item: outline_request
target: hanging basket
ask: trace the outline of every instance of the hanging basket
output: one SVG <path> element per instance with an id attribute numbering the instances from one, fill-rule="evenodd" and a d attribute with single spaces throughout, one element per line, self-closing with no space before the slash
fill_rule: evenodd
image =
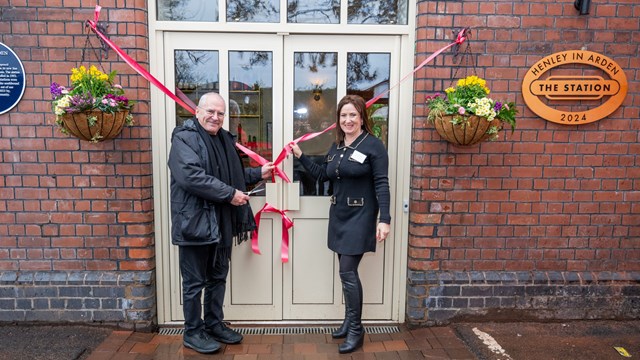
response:
<path id="1" fill-rule="evenodd" d="M 62 127 L 71 135 L 83 140 L 94 142 L 99 142 L 113 138 L 119 135 L 123 127 L 127 121 L 129 111 L 126 110 L 114 113 L 104 112 L 96 110 L 78 113 L 68 113 L 60 116 Z"/>
<path id="2" fill-rule="evenodd" d="M 434 125 L 439 135 L 444 139 L 455 145 L 466 146 L 470 146 L 489 139 L 496 136 L 503 126 L 502 121 L 496 118 L 491 121 L 487 121 L 486 117 L 480 117 L 473 115 L 443 115 L 434 119 Z"/>

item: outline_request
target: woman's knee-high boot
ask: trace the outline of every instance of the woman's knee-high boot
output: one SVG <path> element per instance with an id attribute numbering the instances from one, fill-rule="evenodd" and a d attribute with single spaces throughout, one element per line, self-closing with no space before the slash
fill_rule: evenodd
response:
<path id="1" fill-rule="evenodd" d="M 339 353 L 343 354 L 352 352 L 363 346 L 364 337 L 364 328 L 361 323 L 362 307 L 362 297 L 361 284 L 356 273 L 352 271 L 348 272 L 340 273 L 345 298 L 346 308 L 346 320 L 348 324 L 347 334 L 344 343 L 339 345 Z"/>
<path id="2" fill-rule="evenodd" d="M 346 337 L 348 330 L 348 325 L 349 321 L 347 316 L 349 307 L 348 308 L 348 304 L 345 299 L 345 314 L 344 319 L 342 324 L 337 330 L 332 332 L 332 338 L 337 339 Z M 343 281 L 342 284 L 343 295 L 346 299 L 345 290 L 345 285 Z"/>
<path id="3" fill-rule="evenodd" d="M 346 317 L 346 305 L 345 307 L 345 318 L 341 326 L 336 330 L 331 333 L 333 339 L 338 339 L 346 337 L 348 330 L 348 321 Z"/>

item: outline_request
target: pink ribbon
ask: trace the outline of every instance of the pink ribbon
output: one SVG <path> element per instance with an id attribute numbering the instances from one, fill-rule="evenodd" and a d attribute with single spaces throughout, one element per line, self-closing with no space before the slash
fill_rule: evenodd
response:
<path id="1" fill-rule="evenodd" d="M 408 74 L 404 77 L 398 82 L 388 89 L 384 91 L 368 101 L 367 100 L 366 107 L 368 108 L 377 101 L 383 96 L 388 93 L 404 81 L 410 76 L 414 74 L 421 69 L 430 62 L 437 56 L 444 51 L 455 45 L 462 44 L 467 38 L 468 27 L 464 29 L 460 30 L 454 42 L 442 48 L 435 52 L 430 56 L 419 64 L 412 72 Z"/>
<path id="2" fill-rule="evenodd" d="M 101 6 L 96 5 L 94 13 L 94 20 L 87 20 L 87 24 L 91 30 L 116 52 L 127 64 L 190 113 L 195 114 L 196 105 L 183 93 L 176 86 L 176 96 L 158 80 L 141 66 L 101 32 L 97 27 Z M 282 233 L 281 256 L 282 262 L 288 262 L 289 235 L 288 230 L 293 227 L 293 221 L 286 216 L 287 210 L 280 210 L 266 203 L 255 215 L 256 227 L 252 234 L 252 251 L 257 254 L 261 254 L 258 243 L 258 231 L 262 212 L 274 212 L 281 214 L 282 224 Z M 381 98 L 431 61 L 442 52 L 455 45 L 463 43 L 467 38 L 468 29 L 462 29 L 454 42 L 438 50 L 418 65 L 414 70 L 388 89 L 366 102 L 367 109 Z M 292 182 L 278 166 L 291 151 L 288 144 L 282 150 L 274 162 L 275 174 L 288 183 Z M 321 131 L 305 134 L 289 143 L 297 144 L 317 137 L 335 128 L 335 123 Z M 258 154 L 236 142 L 236 146 L 261 166 L 269 162 Z"/>
<path id="3" fill-rule="evenodd" d="M 267 160 L 258 154 L 242 145 L 240 143 L 236 143 L 236 147 L 246 154 L 248 156 L 255 161 L 261 166 L 269 162 Z M 283 179 L 285 182 L 290 183 L 291 181 L 287 176 L 277 165 L 274 169 L 276 175 Z M 272 176 L 272 181 L 276 182 L 275 180 Z M 275 161 L 273 165 L 276 165 Z"/>
<path id="4" fill-rule="evenodd" d="M 336 124 L 334 123 L 328 127 L 320 132 L 308 133 L 290 142 L 289 144 L 298 144 L 299 142 L 303 142 L 312 139 L 325 133 L 335 128 Z M 291 152 L 290 146 L 285 146 L 280 153 L 274 162 L 274 165 L 281 163 Z"/>
<path id="5" fill-rule="evenodd" d="M 259 249 L 258 238 L 258 233 L 260 222 L 262 212 L 269 212 L 278 213 L 281 215 L 282 225 L 281 260 L 284 263 L 288 262 L 289 258 L 289 229 L 293 227 L 293 221 L 288 217 L 286 215 L 287 210 L 280 210 L 274 207 L 267 203 L 266 202 L 262 209 L 256 213 L 255 217 L 256 227 L 252 234 L 252 251 L 256 254 L 260 255 L 261 253 Z"/>
<path id="6" fill-rule="evenodd" d="M 468 29 L 461 29 L 458 34 L 455 41 L 433 53 L 433 54 L 423 61 L 410 73 L 405 76 L 398 82 L 389 88 L 368 101 L 367 100 L 366 107 L 367 109 L 382 97 L 398 86 L 407 79 L 433 60 L 433 59 L 444 51 L 455 45 L 462 44 L 467 38 Z M 288 178 L 285 173 L 280 170 L 279 165 L 291 152 L 290 148 L 287 144 L 281 151 L 273 163 L 275 167 L 276 174 L 286 182 L 288 183 L 292 182 Z M 308 133 L 290 142 L 289 144 L 297 144 L 312 139 L 329 131 L 335 128 L 337 124 L 333 123 L 333 124 L 320 132 Z M 241 145 L 237 144 L 238 147 L 246 154 L 261 165 L 269 162 L 258 154 Z"/>
<path id="7" fill-rule="evenodd" d="M 131 67 L 146 79 L 166 94 L 185 109 L 189 111 L 190 113 L 195 114 L 196 105 L 189 101 L 192 104 L 188 104 L 174 94 L 152 75 L 138 64 L 137 62 L 130 57 L 121 49 L 100 31 L 97 27 L 101 6 L 96 5 L 94 12 L 94 20 L 87 20 L 87 24 L 96 35 L 97 35 L 108 45 Z M 182 94 L 185 98 L 184 94 Z"/>

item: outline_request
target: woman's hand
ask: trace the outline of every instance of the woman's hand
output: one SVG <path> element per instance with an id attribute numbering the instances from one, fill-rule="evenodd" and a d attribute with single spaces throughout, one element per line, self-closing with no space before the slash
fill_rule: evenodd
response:
<path id="1" fill-rule="evenodd" d="M 300 157 L 302 154 L 302 152 L 300 148 L 296 143 L 292 142 L 288 144 L 293 154 L 296 158 L 300 158 Z"/>
<path id="2" fill-rule="evenodd" d="M 382 223 L 378 223 L 377 227 L 376 238 L 378 242 L 381 242 L 385 240 L 388 236 L 390 232 L 390 224 Z"/>
<path id="3" fill-rule="evenodd" d="M 272 162 L 268 162 L 262 166 L 261 171 L 262 179 L 269 179 L 272 177 L 273 173 L 275 167 Z"/>

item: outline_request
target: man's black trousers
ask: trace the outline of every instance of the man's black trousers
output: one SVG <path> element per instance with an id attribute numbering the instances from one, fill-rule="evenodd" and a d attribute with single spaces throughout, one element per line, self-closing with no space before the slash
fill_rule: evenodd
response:
<path id="1" fill-rule="evenodd" d="M 193 336 L 205 328 L 210 329 L 222 321 L 224 317 L 222 308 L 225 295 L 226 280 L 229 270 L 229 261 L 231 248 L 215 245 L 206 245 L 202 246 L 179 246 L 179 259 L 182 281 L 183 309 L 185 321 L 185 336 Z M 204 322 L 201 317 L 201 294 L 204 288 Z"/>

